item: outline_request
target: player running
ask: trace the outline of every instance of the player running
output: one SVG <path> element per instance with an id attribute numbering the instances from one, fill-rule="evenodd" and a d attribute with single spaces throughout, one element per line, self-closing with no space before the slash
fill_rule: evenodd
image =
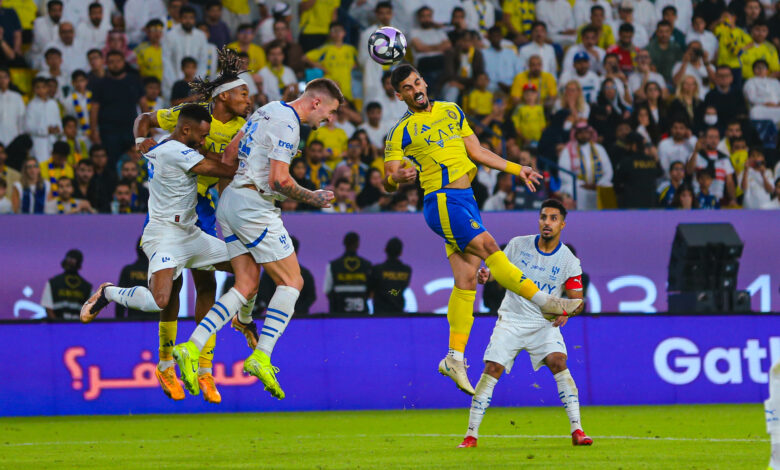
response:
<path id="1" fill-rule="evenodd" d="M 302 96 L 291 103 L 272 102 L 256 110 L 244 127 L 238 151 L 239 167 L 233 181 L 223 194 L 217 210 L 217 217 L 224 234 L 235 275 L 235 285 L 219 299 L 196 328 L 188 341 L 174 347 L 173 353 L 188 391 L 193 389 L 196 370 L 195 361 L 209 336 L 217 332 L 241 310 L 233 325 L 240 329 L 252 323 L 251 313 L 240 309 L 257 293 L 261 265 L 276 283 L 276 290 L 267 307 L 266 317 L 255 351 L 244 361 L 244 371 L 260 379 L 272 396 L 282 400 L 285 395 L 276 378 L 277 369 L 269 361 L 274 347 L 290 320 L 303 283 L 299 265 L 289 236 L 274 202 L 288 197 L 318 207 L 328 207 L 334 197 L 332 192 L 323 190 L 310 191 L 298 185 L 289 173 L 289 165 L 298 150 L 301 124 L 305 123 L 314 128 L 332 121 L 344 97 L 334 81 L 322 78 L 310 82 Z M 248 342 L 253 345 L 253 336 L 247 335 Z M 227 161 L 234 155 L 227 152 L 225 156 Z"/>
<path id="2" fill-rule="evenodd" d="M 494 387 L 504 370 L 510 371 L 517 355 L 522 350 L 528 350 L 534 371 L 546 364 L 556 380 L 559 396 L 569 417 L 573 445 L 591 445 L 593 441 L 582 431 L 577 387 L 567 367 L 567 351 L 559 327 L 566 324 L 568 317 L 544 315 L 538 306 L 508 290 L 498 311 L 498 319 L 484 356 L 485 369 L 476 387 L 470 410 L 468 431 L 464 440 L 458 447 L 476 447 L 479 426 L 490 403 Z M 539 235 L 533 235 L 514 237 L 506 246 L 505 253 L 513 264 L 530 267 L 528 277 L 540 288 L 555 296 L 565 293 L 568 298 L 583 299 L 580 262 L 568 248 L 560 242 L 560 232 L 566 225 L 565 219 L 567 211 L 559 201 L 548 199 L 542 205 L 539 218 Z M 488 269 L 480 268 L 478 275 L 479 283 L 484 284 L 493 275 Z M 584 307 L 583 303 L 569 315 L 578 314 Z"/>
<path id="3" fill-rule="evenodd" d="M 445 240 L 446 253 L 453 272 L 455 284 L 449 300 L 447 317 L 450 327 L 449 352 L 439 365 L 439 372 L 451 378 L 461 390 L 473 396 L 474 390 L 467 377 L 464 359 L 464 353 L 472 325 L 476 287 L 476 275 L 483 259 L 492 272 L 499 284 L 540 307 L 543 313 L 564 315 L 577 309 L 583 301 L 575 299 L 560 299 L 543 292 L 515 266 L 510 262 L 483 225 L 471 185 L 477 169 L 473 162 L 518 176 L 532 192 L 541 176 L 530 168 L 507 161 L 481 146 L 460 109 L 455 103 L 428 100 L 427 85 L 414 67 L 404 64 L 393 70 L 390 80 L 398 98 L 407 104 L 408 110 L 388 134 L 385 152 L 385 188 L 392 193 L 400 185 L 414 182 L 418 171 L 424 193 L 424 216 L 430 228 Z M 408 165 L 407 159 L 414 163 L 416 170 Z"/>
<path id="4" fill-rule="evenodd" d="M 148 221 L 143 230 L 142 248 L 149 259 L 150 289 L 141 286 L 130 288 L 115 287 L 110 283 L 104 283 L 83 306 L 81 312 L 81 321 L 90 322 L 110 302 L 116 302 L 130 308 L 150 312 L 161 312 L 161 327 L 160 360 L 155 372 L 163 390 L 172 400 L 184 399 L 184 392 L 176 377 L 171 353 L 173 340 L 163 343 L 163 325 L 175 322 L 178 311 L 178 298 L 182 282 L 180 276 L 182 270 L 210 267 L 230 271 L 228 252 L 224 241 L 207 234 L 197 227 L 196 200 L 198 188 L 197 175 L 231 179 L 237 165 L 227 165 L 213 159 L 206 158 L 196 150 L 202 147 L 210 128 L 211 116 L 205 108 L 196 104 L 189 104 L 180 108 L 177 124 L 171 136 L 145 153 L 149 163 L 149 187 L 150 191 Z"/>
<path id="5" fill-rule="evenodd" d="M 219 52 L 218 61 L 221 72 L 215 80 L 197 79 L 191 84 L 192 93 L 199 97 L 199 104 L 210 110 L 212 119 L 209 133 L 206 137 L 202 151 L 207 157 L 220 160 L 225 148 L 246 122 L 245 118 L 251 107 L 248 86 L 239 76 L 244 70 L 240 59 L 235 51 L 224 48 Z M 155 140 L 147 137 L 151 128 L 160 128 L 169 132 L 175 128 L 183 104 L 175 107 L 139 115 L 135 122 L 134 133 L 139 151 L 145 153 L 156 144 Z M 196 211 L 198 218 L 196 225 L 206 234 L 217 237 L 216 224 L 216 208 L 210 191 L 219 181 L 218 177 L 198 176 L 198 190 Z M 202 320 L 216 300 L 216 281 L 214 272 L 210 270 L 190 270 L 196 290 L 195 321 Z M 198 383 L 206 401 L 217 403 L 221 402 L 221 396 L 214 383 L 212 368 L 216 336 L 212 335 L 207 342 L 199 359 Z M 160 323 L 160 344 L 166 347 L 168 357 L 176 339 L 177 323 L 175 319 Z M 252 311 L 255 299 L 250 300 L 245 309 Z M 247 332 L 257 333 L 253 322 Z"/>

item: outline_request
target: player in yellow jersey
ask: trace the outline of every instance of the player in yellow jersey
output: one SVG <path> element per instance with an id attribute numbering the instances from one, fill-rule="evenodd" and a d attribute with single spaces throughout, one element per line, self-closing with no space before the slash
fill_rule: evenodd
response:
<path id="1" fill-rule="evenodd" d="M 472 325 L 478 271 L 483 260 L 501 286 L 539 305 L 542 312 L 549 315 L 565 315 L 576 310 L 583 301 L 579 299 L 560 299 L 543 292 L 515 266 L 511 264 L 494 239 L 485 229 L 470 185 L 477 171 L 475 163 L 516 175 L 532 192 L 542 176 L 531 169 L 506 160 L 481 146 L 469 125 L 462 110 L 454 103 L 428 100 L 427 85 L 414 67 L 405 63 L 392 71 L 391 79 L 397 98 L 407 103 L 408 111 L 388 133 L 385 154 L 385 189 L 395 191 L 399 185 L 414 182 L 418 173 L 424 193 L 424 216 L 430 228 L 445 240 L 446 253 L 456 282 L 449 301 L 447 318 L 450 326 L 449 353 L 439 364 L 439 372 L 453 379 L 459 388 L 470 395 L 475 394 L 465 371 L 464 353 Z"/>
<path id="2" fill-rule="evenodd" d="M 205 138 L 202 152 L 209 158 L 219 159 L 227 146 L 245 123 L 245 117 L 250 110 L 251 103 L 247 84 L 238 77 L 240 70 L 237 53 L 224 48 L 220 53 L 221 75 L 213 81 L 196 80 L 192 87 L 195 94 L 200 95 L 202 105 L 210 109 L 212 120 L 209 133 Z M 176 126 L 180 111 L 183 105 L 142 114 L 135 120 L 134 133 L 139 151 L 144 153 L 158 143 L 148 137 L 150 128 L 155 127 L 171 132 Z M 197 225 L 207 234 L 217 237 L 215 205 L 209 190 L 219 182 L 219 178 L 198 176 Z M 191 270 L 197 293 L 195 309 L 196 321 L 200 321 L 214 304 L 216 293 L 216 283 L 214 271 Z M 200 354 L 198 383 L 207 401 L 217 403 L 222 400 L 214 384 L 211 371 L 215 339 L 212 335 Z M 160 360 L 173 360 L 171 355 L 176 336 L 178 305 L 171 305 L 161 312 L 160 331 Z M 166 394 L 179 396 L 180 385 L 174 374 L 170 382 L 159 379 Z M 253 324 L 241 331 L 246 335 L 258 336 L 251 331 Z M 247 309 L 253 308 L 254 298 Z"/>

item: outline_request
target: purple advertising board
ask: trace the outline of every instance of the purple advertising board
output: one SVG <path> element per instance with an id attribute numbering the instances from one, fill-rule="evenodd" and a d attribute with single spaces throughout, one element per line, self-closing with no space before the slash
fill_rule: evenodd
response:
<path id="1" fill-rule="evenodd" d="M 244 412 L 309 410 L 444 408 L 463 407 L 465 420 L 470 399 L 437 372 L 437 364 L 446 352 L 448 333 L 446 319 L 434 316 L 387 318 L 313 318 L 293 320 L 274 351 L 274 364 L 281 368 L 278 377 L 287 395 L 283 401 L 274 400 L 252 377 L 241 374 L 242 362 L 249 352 L 241 334 L 224 330 L 217 337 L 213 372 L 224 401 L 219 405 L 210 405 L 194 395 L 176 403 L 164 396 L 153 374 L 157 359 L 157 324 L 153 322 L 98 322 L 88 325 L 60 323 L 7 323 L 0 326 L 0 343 L 19 360 L 1 361 L 0 416 L 201 412 Z M 572 318 L 562 330 L 567 345 L 569 368 L 579 387 L 581 404 L 594 405 L 763 402 L 767 395 L 768 368 L 780 358 L 780 316 L 769 315 L 676 317 L 664 315 L 585 316 Z M 545 367 L 534 373 L 527 354 L 521 352 L 511 373 L 501 379 L 491 402 L 497 406 L 559 406 L 555 381 Z M 477 316 L 466 353 L 473 367 L 468 370 L 471 382 L 476 383 L 482 371 L 481 360 L 496 317 Z M 186 319 L 179 324 L 179 341 L 186 337 L 195 325 Z"/>
<path id="2" fill-rule="evenodd" d="M 780 253 L 777 249 L 777 236 L 780 232 L 780 216 L 772 211 L 621 211 L 573 212 L 569 216 L 561 239 L 576 246 L 584 271 L 590 275 L 591 285 L 588 291 L 588 309 L 592 312 L 633 312 L 652 313 L 666 311 L 666 282 L 670 251 L 678 223 L 732 223 L 744 244 L 737 287 L 751 291 L 753 311 L 780 312 L 780 294 L 777 287 L 780 279 Z M 104 281 L 117 282 L 122 267 L 134 260 L 137 240 L 142 230 L 144 216 L 0 216 L 0 223 L 4 228 L 0 233 L 0 319 L 29 319 L 45 315 L 38 303 L 46 280 L 60 272 L 59 263 L 68 249 L 79 248 L 85 255 L 82 275 L 95 286 Z M 403 261 L 412 266 L 411 286 L 405 293 L 407 311 L 444 313 L 453 281 L 442 240 L 428 228 L 421 214 L 383 214 L 354 215 L 286 214 L 283 219 L 289 232 L 300 240 L 300 262 L 314 274 L 318 295 L 311 312 L 326 312 L 328 308 L 322 288 L 327 263 L 343 253 L 342 240 L 345 232 L 354 231 L 361 235 L 360 255 L 374 262 L 383 262 L 386 241 L 397 235 L 404 243 Z M 483 214 L 484 223 L 500 244 L 515 236 L 539 232 L 535 212 L 499 212 Z M 181 315 L 193 315 L 194 295 L 192 284 L 188 282 L 182 294 Z M 482 311 L 480 288 L 477 303 Z M 225 279 L 219 272 L 218 281 Z"/>

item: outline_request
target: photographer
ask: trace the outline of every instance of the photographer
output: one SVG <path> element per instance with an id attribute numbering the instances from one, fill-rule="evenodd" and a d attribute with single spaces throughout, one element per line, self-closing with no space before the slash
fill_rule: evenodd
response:
<path id="1" fill-rule="evenodd" d="M 679 86 L 685 76 L 690 75 L 696 79 L 698 86 L 700 99 L 704 99 L 706 93 L 710 88 L 709 84 L 715 81 L 715 68 L 710 62 L 710 58 L 699 41 L 692 41 L 689 45 L 681 60 L 675 64 L 672 70 L 673 76 L 673 82 L 675 86 Z"/>
<path id="2" fill-rule="evenodd" d="M 775 188 L 773 187 L 774 176 L 772 170 L 767 168 L 764 154 L 761 149 L 756 148 L 751 150 L 746 164 L 745 169 L 739 177 L 740 185 L 744 193 L 743 206 L 746 209 L 762 209 L 770 203 Z"/>

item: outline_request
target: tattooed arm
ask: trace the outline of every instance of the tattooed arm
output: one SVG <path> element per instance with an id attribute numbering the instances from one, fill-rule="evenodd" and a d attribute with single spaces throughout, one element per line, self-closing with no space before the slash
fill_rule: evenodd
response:
<path id="1" fill-rule="evenodd" d="M 272 159 L 269 180 L 270 187 L 275 191 L 280 193 L 290 198 L 316 207 L 325 208 L 330 207 L 330 203 L 334 198 L 333 192 L 324 190 L 311 191 L 298 185 L 289 172 L 289 164 L 281 161 Z"/>

